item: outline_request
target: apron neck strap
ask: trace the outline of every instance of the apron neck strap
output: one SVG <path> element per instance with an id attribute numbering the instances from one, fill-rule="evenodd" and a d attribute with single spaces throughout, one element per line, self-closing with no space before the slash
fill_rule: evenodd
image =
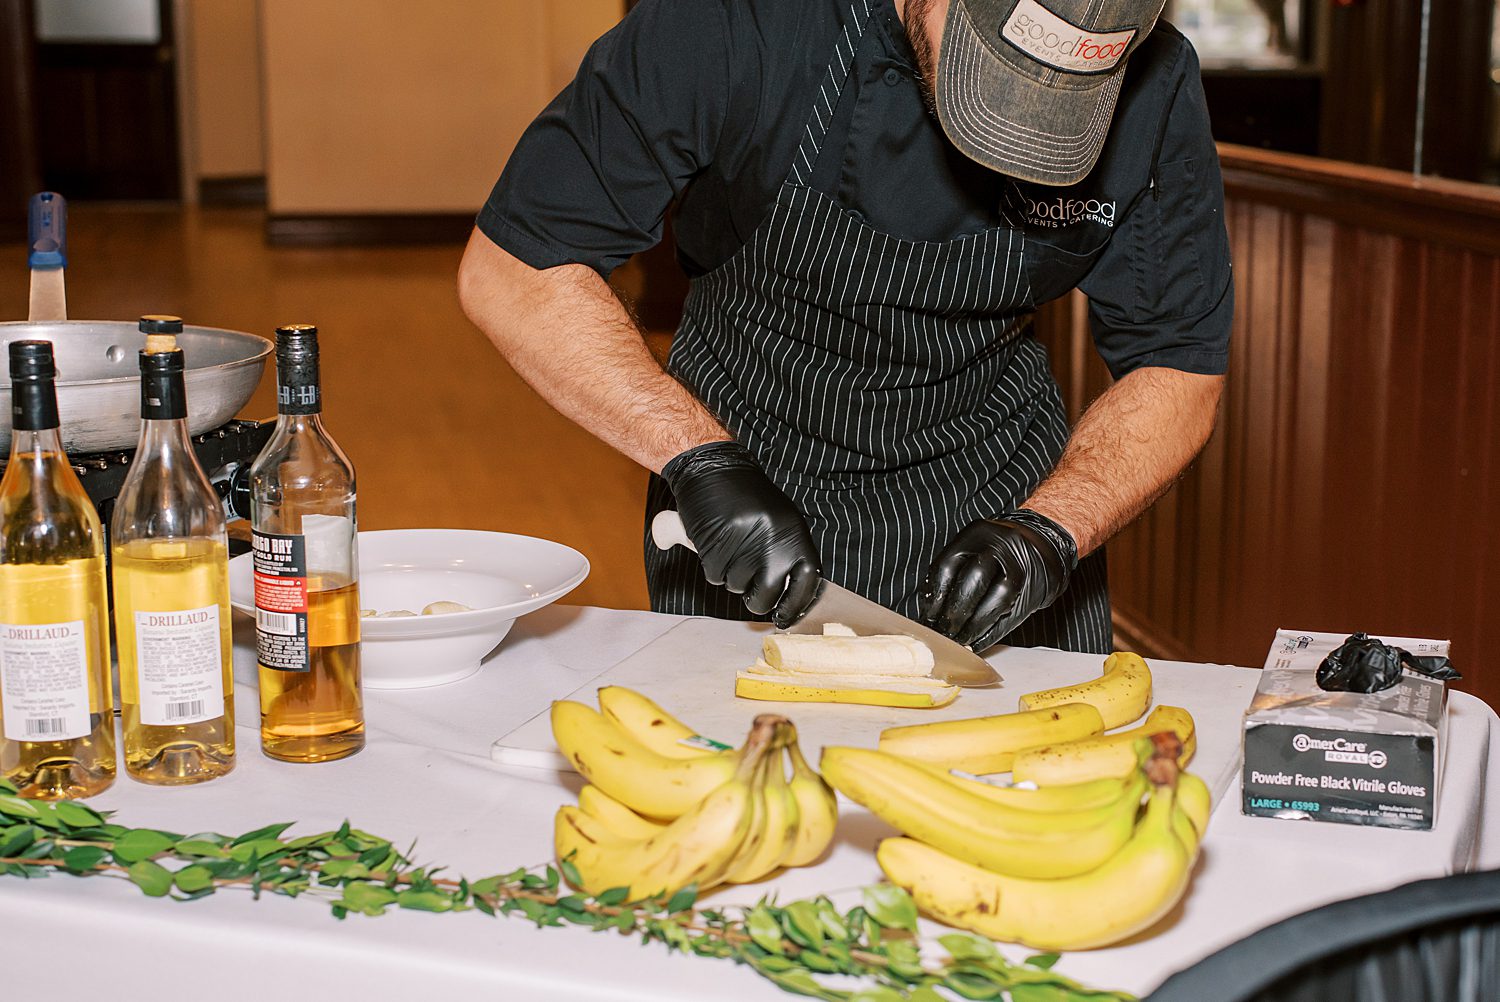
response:
<path id="1" fill-rule="evenodd" d="M 822 80 L 786 181 L 799 186 L 809 185 L 822 146 L 832 122 L 835 109 L 845 88 L 855 61 L 854 54 L 872 17 L 873 0 L 844 0 L 840 5 L 843 23 L 834 51 Z"/>

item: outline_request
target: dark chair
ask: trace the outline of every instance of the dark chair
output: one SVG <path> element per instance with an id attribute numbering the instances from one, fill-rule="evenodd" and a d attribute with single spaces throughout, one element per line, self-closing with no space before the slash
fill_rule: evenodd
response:
<path id="1" fill-rule="evenodd" d="M 1500 1002 L 1500 870 L 1423 880 L 1383 892 L 1338 902 L 1283 920 L 1225 948 L 1167 979 L 1145 1002 Z"/>

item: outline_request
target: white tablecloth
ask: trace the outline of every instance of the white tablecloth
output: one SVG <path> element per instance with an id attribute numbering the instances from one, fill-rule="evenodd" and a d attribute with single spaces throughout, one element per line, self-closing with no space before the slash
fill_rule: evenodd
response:
<path id="1" fill-rule="evenodd" d="M 673 955 L 623 937 L 572 928 L 538 930 L 522 920 L 404 912 L 335 922 L 321 903 L 225 892 L 188 904 L 148 899 L 123 881 L 55 877 L 31 882 L 0 877 L 0 941 L 10 959 L 4 981 L 17 997 L 55 986 L 60 975 L 96 975 L 119 998 L 203 996 L 226 1000 L 323 998 L 355 990 L 365 999 L 456 999 L 461 991 L 492 1000 L 788 998 L 747 970 L 724 962 Z M 296 835 L 335 827 L 344 819 L 399 843 L 416 838 L 418 856 L 474 878 L 548 859 L 553 811 L 572 792 L 553 773 L 506 770 L 489 761 L 490 742 L 669 630 L 677 617 L 561 606 L 525 618 L 477 677 L 431 690 L 367 693 L 368 748 L 348 760 L 311 767 L 273 762 L 259 754 L 253 665 L 244 643 L 248 621 L 236 616 L 240 760 L 234 774 L 201 787 L 152 789 L 122 778 L 93 804 L 117 811 L 120 823 L 185 831 L 241 832 L 269 822 L 297 820 Z M 1437 830 L 1420 833 L 1244 818 L 1236 784 L 1215 813 L 1191 891 L 1177 914 L 1151 936 L 1125 946 L 1065 956 L 1059 970 L 1101 987 L 1147 992 L 1173 971 L 1270 922 L 1324 903 L 1430 876 L 1500 865 L 1500 809 L 1480 799 L 1488 775 L 1500 768 L 1499 720 L 1482 702 L 1458 693 L 1452 700 L 1447 770 Z M 851 890 L 880 877 L 869 848 L 885 830 L 866 814 L 849 816 L 830 858 L 764 886 L 721 890 L 713 900 L 733 905 L 774 889 L 783 899 L 823 892 L 852 905 Z M 1077 674 L 1085 677 L 1098 660 L 1089 656 Z M 1203 667 L 1205 685 L 1213 684 L 1214 667 Z"/>

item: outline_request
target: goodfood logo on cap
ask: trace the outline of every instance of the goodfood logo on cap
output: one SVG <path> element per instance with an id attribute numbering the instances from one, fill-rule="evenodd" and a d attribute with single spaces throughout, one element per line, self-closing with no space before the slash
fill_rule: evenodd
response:
<path id="1" fill-rule="evenodd" d="M 1020 0 L 1009 18 L 1001 28 L 1001 37 L 1034 59 L 1061 71 L 1077 73 L 1101 73 L 1113 69 L 1124 56 L 1138 29 L 1128 28 L 1106 32 L 1096 32 L 1074 25 L 1050 11 L 1036 0 Z"/>

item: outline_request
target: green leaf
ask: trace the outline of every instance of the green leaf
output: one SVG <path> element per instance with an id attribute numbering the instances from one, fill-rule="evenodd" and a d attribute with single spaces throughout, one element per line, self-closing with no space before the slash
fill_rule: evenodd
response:
<path id="1" fill-rule="evenodd" d="M 942 983 L 965 999 L 978 1000 L 990 1000 L 999 998 L 1003 990 L 1000 986 L 985 978 L 975 975 L 958 972 L 951 972 L 944 978 Z"/>
<path id="2" fill-rule="evenodd" d="M 665 907 L 666 914 L 674 914 L 689 910 L 694 904 L 697 898 L 698 888 L 696 883 L 690 883 L 671 896 Z"/>
<path id="3" fill-rule="evenodd" d="M 862 894 L 865 907 L 870 916 L 886 928 L 904 929 L 913 932 L 917 930 L 917 909 L 909 894 L 902 888 L 886 883 L 863 887 Z"/>
<path id="4" fill-rule="evenodd" d="M 565 880 L 571 885 L 575 887 L 582 887 L 583 881 L 575 865 L 571 859 L 564 859 L 559 862 L 559 869 Z"/>
<path id="5" fill-rule="evenodd" d="M 821 947 L 825 939 L 825 930 L 819 915 L 817 904 L 809 899 L 790 903 L 783 910 L 782 924 L 789 937 L 801 945 L 817 949 Z"/>
<path id="6" fill-rule="evenodd" d="M 165 896 L 173 885 L 173 875 L 162 866 L 148 859 L 141 859 L 131 864 L 128 871 L 129 879 L 139 887 L 147 895 L 153 897 Z"/>
<path id="7" fill-rule="evenodd" d="M 629 887 L 618 887 L 608 889 L 598 895 L 595 899 L 598 904 L 605 907 L 612 907 L 620 905 L 627 901 L 629 894 Z"/>
<path id="8" fill-rule="evenodd" d="M 353 910 L 368 913 L 373 910 L 380 910 L 396 901 L 398 897 L 397 892 L 381 885 L 358 882 L 354 882 L 343 886 L 340 902 Z"/>
<path id="9" fill-rule="evenodd" d="M 585 895 L 579 894 L 574 894 L 558 898 L 557 905 L 566 911 L 577 913 L 581 913 L 586 911 L 587 899 Z"/>
<path id="10" fill-rule="evenodd" d="M 100 814 L 83 804 L 70 801 L 62 801 L 55 805 L 56 813 L 59 818 L 68 825 L 75 828 L 85 828 L 103 824 L 105 820 Z"/>
<path id="11" fill-rule="evenodd" d="M 913 988 L 908 994 L 908 1002 L 950 1002 L 931 985 L 922 985 Z"/>
<path id="12" fill-rule="evenodd" d="M 109 855 L 108 850 L 97 846 L 78 846 L 67 851 L 63 857 L 63 862 L 68 871 L 77 874 L 81 874 L 91 871 Z"/>
<path id="13" fill-rule="evenodd" d="M 937 937 L 939 943 L 947 950 L 955 962 L 971 961 L 988 962 L 998 956 L 998 952 L 990 940 L 964 933 L 952 933 Z"/>
<path id="14" fill-rule="evenodd" d="M 232 858 L 243 862 L 255 857 L 265 860 L 274 854 L 283 853 L 287 850 L 283 843 L 274 838 L 263 838 L 245 842 L 237 839 L 232 844 L 227 854 Z"/>
<path id="15" fill-rule="evenodd" d="M 826 897 L 819 897 L 816 901 L 816 908 L 819 920 L 828 936 L 838 940 L 847 940 L 849 936 L 849 929 L 832 904 Z"/>
<path id="16" fill-rule="evenodd" d="M 892 988 L 885 986 L 871 986 L 859 990 L 849 996 L 850 1002 L 904 1002 L 905 998 L 901 993 Z"/>
<path id="17" fill-rule="evenodd" d="M 17 787 L 3 778 L 0 778 L 0 794 L 4 794 L 17 795 L 19 791 Z"/>
<path id="18" fill-rule="evenodd" d="M 473 882 L 470 886 L 471 893 L 475 895 L 494 896 L 505 881 L 504 876 L 490 876 Z"/>
<path id="19" fill-rule="evenodd" d="M 132 829 L 115 841 L 113 855 L 117 862 L 128 866 L 138 861 L 148 859 L 171 848 L 176 841 L 163 832 L 147 829 Z"/>
<path id="20" fill-rule="evenodd" d="M 452 898 L 442 892 L 422 890 L 405 890 L 398 893 L 397 902 L 401 908 L 434 912 L 445 912 L 452 909 L 453 903 Z"/>
<path id="21" fill-rule="evenodd" d="M 239 846 L 266 839 L 278 839 L 280 835 L 294 824 L 294 822 L 284 822 L 265 826 L 239 836 L 230 842 L 230 846 Z M 348 826 L 346 821 L 341 837 L 347 833 Z"/>
<path id="22" fill-rule="evenodd" d="M 492 905 L 486 900 L 480 897 L 474 897 L 472 900 L 475 908 L 487 916 L 496 917 L 496 912 Z"/>
<path id="23" fill-rule="evenodd" d="M 17 796 L 12 793 L 0 795 L 0 814 L 18 818 L 35 819 L 39 817 L 41 813 L 35 805 Z"/>
<path id="24" fill-rule="evenodd" d="M 178 855 L 188 857 L 218 859 L 226 858 L 228 854 L 220 845 L 198 838 L 177 842 L 174 850 Z"/>
<path id="25" fill-rule="evenodd" d="M 180 891 L 189 894 L 194 894 L 209 888 L 213 887 L 213 876 L 209 869 L 201 865 L 190 865 L 177 871 L 173 876 L 173 882 Z"/>
<path id="26" fill-rule="evenodd" d="M 1042 970 L 1051 970 L 1060 958 L 1060 954 L 1055 952 L 1032 955 L 1023 962 L 1030 966 L 1038 968 Z"/>
<path id="27" fill-rule="evenodd" d="M 746 921 L 746 928 L 753 942 L 770 953 L 779 954 L 784 953 L 783 935 L 781 925 L 769 908 L 763 905 L 758 905 L 749 912 Z"/>
<path id="28" fill-rule="evenodd" d="M 8 858 L 16 855 L 34 843 L 40 832 L 36 827 L 25 824 L 17 824 L 5 830 L 4 834 L 0 836 L 0 857 Z"/>

